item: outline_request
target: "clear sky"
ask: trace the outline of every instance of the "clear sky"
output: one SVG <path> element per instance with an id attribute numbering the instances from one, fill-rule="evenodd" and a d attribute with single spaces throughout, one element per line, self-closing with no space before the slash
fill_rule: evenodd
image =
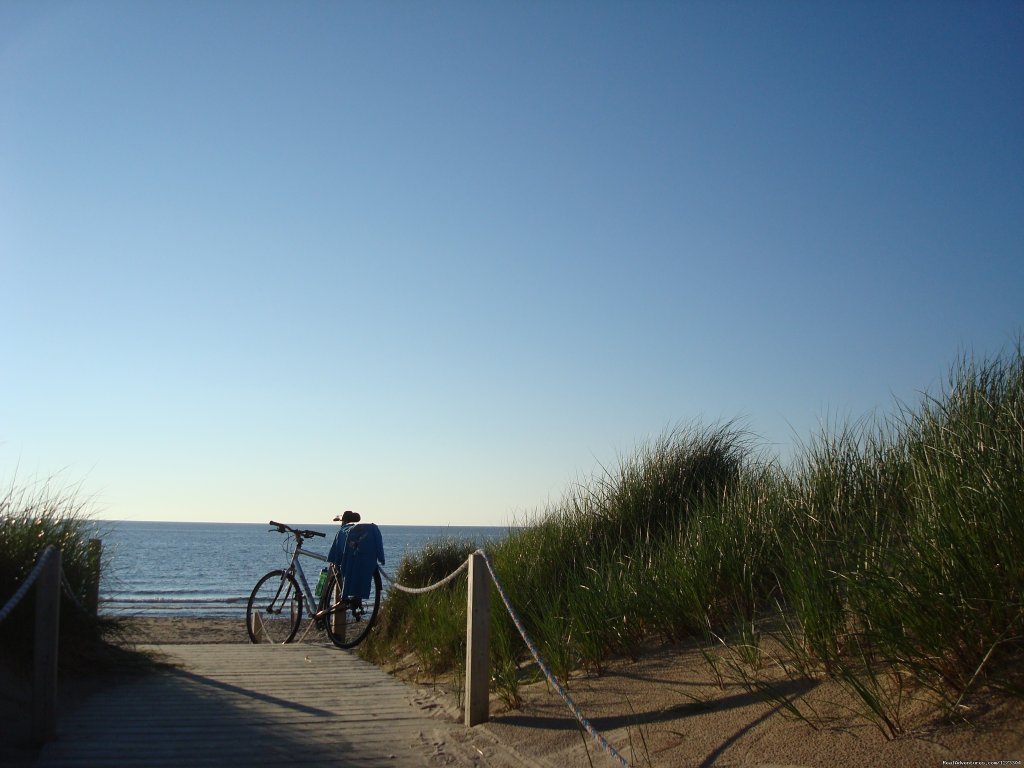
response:
<path id="1" fill-rule="evenodd" d="M 859 419 L 938 387 L 960 351 L 990 355 L 1013 344 L 1024 324 L 1024 2 L 940 2 L 47 2 L 3 0 L 0 11 L 0 477 L 79 484 L 102 518 L 208 521 L 325 520 L 348 507 L 379 523 L 502 524 L 559 500 L 568 487 L 675 424 L 739 419 L 783 457 L 827 421 Z"/>

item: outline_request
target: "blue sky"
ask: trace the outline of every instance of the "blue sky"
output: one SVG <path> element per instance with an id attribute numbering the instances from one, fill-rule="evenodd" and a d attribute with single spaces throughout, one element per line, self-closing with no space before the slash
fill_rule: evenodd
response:
<path id="1" fill-rule="evenodd" d="M 784 458 L 828 421 L 860 419 L 937 388 L 960 351 L 991 355 L 1013 343 L 1024 326 L 1024 11 L 1022 3 L 542 3 L 8 2 L 0 16 L 0 477 L 79 485 L 102 518 L 228 521 L 319 520 L 349 507 L 380 523 L 503 524 L 560 499 L 566 488 L 675 424 L 739 419 Z"/>

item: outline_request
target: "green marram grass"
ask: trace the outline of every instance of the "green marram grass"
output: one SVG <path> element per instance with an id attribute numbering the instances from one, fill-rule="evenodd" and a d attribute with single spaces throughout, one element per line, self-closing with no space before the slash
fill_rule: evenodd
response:
<path id="1" fill-rule="evenodd" d="M 90 585 L 96 583 L 101 565 L 90 557 L 89 544 L 92 529 L 87 516 L 88 502 L 82 498 L 77 488 L 59 486 L 52 482 L 24 484 L 12 480 L 0 500 L 0 606 L 4 606 L 31 573 L 42 551 L 51 544 L 61 549 L 62 567 L 68 590 L 75 596 L 74 600 L 62 589 L 60 621 L 60 650 L 62 662 L 82 665 L 88 658 L 93 660 L 105 637 L 122 629 L 118 622 L 96 618 L 85 613 L 79 607 L 85 600 Z M 34 593 L 31 589 L 0 626 L 0 648 L 13 659 L 25 661 L 31 658 L 34 626 Z"/>
<path id="2" fill-rule="evenodd" d="M 982 362 L 964 357 L 953 366 L 944 389 L 912 405 L 900 404 L 890 418 L 822 428 L 785 466 L 759 449 L 753 437 L 734 424 L 675 428 L 589 480 L 574 484 L 562 500 L 523 521 L 488 550 L 514 606 L 553 671 L 564 680 L 580 667 L 600 671 L 607 658 L 632 652 L 644 638 L 704 639 L 755 670 L 763 660 L 759 645 L 769 634 L 784 646 L 789 674 L 835 680 L 853 693 L 864 715 L 890 737 L 904 732 L 906 702 L 924 695 L 954 717 L 971 694 L 993 689 L 1020 696 L 1024 650 L 1024 358 L 1019 345 L 1010 352 Z M 377 659 L 412 651 L 435 673 L 445 665 L 461 666 L 465 643 L 465 587 L 463 581 L 425 598 L 391 593 L 368 652 Z M 495 610 L 491 649 L 496 690 L 513 703 L 525 650 L 517 632 L 502 610 Z M 442 577 L 464 561 L 476 543 L 446 542 L 405 560 L 398 573 L 401 583 L 423 584 Z"/>

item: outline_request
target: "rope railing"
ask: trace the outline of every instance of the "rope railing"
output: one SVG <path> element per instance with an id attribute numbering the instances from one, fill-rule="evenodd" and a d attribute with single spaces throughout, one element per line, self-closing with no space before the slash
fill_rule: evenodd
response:
<path id="1" fill-rule="evenodd" d="M 65 571 L 62 568 L 61 579 L 62 590 L 71 603 L 74 608 L 84 615 L 91 616 L 92 612 L 88 609 L 79 596 L 74 591 L 71 584 L 66 575 Z"/>
<path id="2" fill-rule="evenodd" d="M 0 610 L 0 624 L 4 621 L 17 606 L 32 587 L 55 550 L 53 546 L 48 546 L 37 561 L 33 569 L 5 605 Z M 62 567 L 60 577 L 62 591 L 69 600 L 72 606 L 85 616 L 93 616 L 95 612 L 86 606 L 79 595 L 75 592 Z"/>
<path id="3" fill-rule="evenodd" d="M 398 583 L 382 568 L 377 567 L 383 578 L 388 581 L 393 588 L 399 591 L 409 594 L 424 594 L 439 589 L 452 581 L 460 574 L 468 568 L 469 561 L 465 560 L 457 569 L 440 580 L 428 586 L 417 588 L 405 586 Z"/>
<path id="4" fill-rule="evenodd" d="M 378 565 L 378 570 L 383 578 L 395 589 L 399 591 L 411 594 L 424 594 L 439 589 L 449 583 L 454 579 L 468 567 L 468 560 L 460 565 L 457 569 L 436 583 L 420 588 L 408 587 L 400 584 L 382 568 Z M 311 620 L 297 640 L 299 643 L 304 642 L 305 639 L 315 625 L 315 621 Z"/>
<path id="5" fill-rule="evenodd" d="M 0 611 L 0 623 L 2 623 L 18 605 L 35 583 L 39 577 L 49 560 L 57 550 L 52 546 L 47 546 L 43 551 L 36 563 L 33 569 L 8 601 Z"/>
<path id="6" fill-rule="evenodd" d="M 72 587 L 62 566 L 62 551 L 54 545 L 47 545 L 39 555 L 33 568 L 0 610 L 0 624 L 6 620 L 34 587 L 35 611 L 33 641 L 32 732 L 34 741 L 39 745 L 56 737 L 58 653 L 61 599 L 62 591 L 74 608 L 89 617 L 95 617 L 98 598 L 98 570 L 102 546 L 99 539 L 89 541 L 88 559 L 90 563 L 96 565 L 95 582 L 85 584 L 85 603 Z"/>
<path id="7" fill-rule="evenodd" d="M 440 580 L 427 586 L 415 588 L 399 584 L 382 569 L 378 570 L 394 589 L 410 594 L 424 594 L 443 587 L 468 568 L 474 556 L 480 555 L 509 615 L 531 654 L 548 681 L 562 699 L 580 725 L 614 761 L 624 768 L 628 768 L 629 763 L 588 720 L 543 659 L 536 645 L 529 636 L 520 618 L 513 607 L 489 557 L 483 549 L 478 549 L 454 571 Z M 469 691 L 471 673 L 467 672 L 467 691 Z M 467 700 L 466 704 L 467 712 L 473 704 Z M 471 615 L 475 608 L 471 605 L 467 608 Z M 469 600 L 473 602 L 473 591 L 471 587 Z M 469 664 L 470 650 L 467 650 L 467 668 Z M 469 627 L 473 626 L 472 614 L 469 620 Z M 472 646 L 473 642 L 471 637 L 466 645 Z M 483 655 L 487 656 L 485 647 Z"/>

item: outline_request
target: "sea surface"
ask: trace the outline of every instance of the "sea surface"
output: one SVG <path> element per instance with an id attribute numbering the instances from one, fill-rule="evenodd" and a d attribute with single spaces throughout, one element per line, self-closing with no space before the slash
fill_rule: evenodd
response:
<path id="1" fill-rule="evenodd" d="M 295 540 L 262 524 L 144 522 L 97 521 L 94 536 L 103 540 L 103 569 L 100 586 L 100 615 L 121 616 L 243 618 L 248 597 L 257 580 L 267 571 L 287 566 Z M 404 554 L 417 554 L 429 541 L 443 538 L 468 539 L 479 545 L 505 537 L 507 527 L 408 526 L 380 525 L 386 558 L 385 571 L 393 576 Z M 323 531 L 327 537 L 306 540 L 303 548 L 326 556 L 339 525 L 288 523 L 291 527 Z M 313 559 L 301 558 L 308 582 L 314 585 L 322 563 Z"/>

